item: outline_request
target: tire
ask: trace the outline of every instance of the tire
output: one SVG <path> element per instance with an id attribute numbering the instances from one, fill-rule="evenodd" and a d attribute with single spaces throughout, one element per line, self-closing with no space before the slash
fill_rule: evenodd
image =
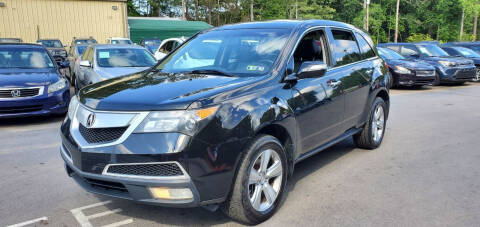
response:
<path id="1" fill-rule="evenodd" d="M 368 119 L 362 131 L 354 135 L 354 141 L 359 148 L 368 149 L 373 149 L 378 148 L 383 140 L 384 135 L 386 126 L 386 122 L 388 114 L 388 108 L 385 102 L 381 97 L 377 97 L 374 102 L 368 116 Z M 377 110 L 381 109 L 381 117 L 379 112 L 377 117 Z M 381 129 L 381 132 L 377 131 Z M 383 119 L 381 121 L 380 117 Z"/>
<path id="2" fill-rule="evenodd" d="M 221 207 L 224 213 L 233 219 L 239 222 L 251 225 L 258 224 L 266 220 L 272 216 L 280 205 L 283 200 L 287 179 L 288 168 L 286 159 L 286 155 L 280 142 L 274 137 L 267 135 L 259 135 L 254 141 L 245 151 L 239 165 L 238 170 L 230 196 L 227 200 Z M 266 169 L 275 170 L 273 175 L 280 174 L 279 176 L 268 179 L 268 171 L 262 171 L 263 164 L 261 165 L 263 158 L 266 157 L 268 152 L 270 152 L 270 158 L 266 166 Z M 266 191 L 272 191 L 277 193 L 274 199 L 268 199 Z M 279 169 L 277 164 L 281 164 L 281 169 Z M 265 185 L 270 185 L 269 190 Z M 254 169 L 256 174 L 251 173 Z M 257 179 L 251 177 L 256 175 Z M 275 164 L 277 168 L 272 168 Z M 269 195 L 275 195 L 270 192 Z M 259 201 L 257 204 L 253 201 Z"/>
<path id="3" fill-rule="evenodd" d="M 435 72 L 435 79 L 432 84 L 433 86 L 437 86 L 441 84 L 440 77 L 438 74 L 438 73 Z"/>
<path id="4" fill-rule="evenodd" d="M 75 87 L 74 91 L 75 89 L 75 94 L 78 94 L 79 90 L 80 90 L 79 85 L 77 78 L 75 78 L 74 89 Z"/>

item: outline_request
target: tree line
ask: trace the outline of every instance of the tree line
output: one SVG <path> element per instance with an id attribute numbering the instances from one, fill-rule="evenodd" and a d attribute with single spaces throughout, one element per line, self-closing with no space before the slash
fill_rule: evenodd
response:
<path id="1" fill-rule="evenodd" d="M 279 19 L 326 19 L 346 22 L 368 31 L 376 43 L 395 41 L 396 32 L 398 42 L 418 41 L 422 40 L 457 41 L 472 41 L 477 40 L 478 18 L 480 11 L 480 0 L 128 0 L 128 16 L 165 17 L 177 17 L 192 20 L 204 21 L 214 26 L 251 21 L 259 21 Z M 397 22 L 397 3 L 398 5 L 398 25 Z"/>

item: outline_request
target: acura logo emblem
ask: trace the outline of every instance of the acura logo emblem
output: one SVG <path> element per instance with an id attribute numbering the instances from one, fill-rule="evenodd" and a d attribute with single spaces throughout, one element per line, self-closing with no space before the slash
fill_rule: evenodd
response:
<path id="1" fill-rule="evenodd" d="M 88 116 L 87 121 L 87 127 L 90 127 L 94 124 L 95 120 L 95 115 L 96 114 L 92 113 Z"/>
<path id="2" fill-rule="evenodd" d="M 16 97 L 20 97 L 21 95 L 21 91 L 19 90 L 12 90 L 11 92 L 11 96 L 15 98 Z"/>

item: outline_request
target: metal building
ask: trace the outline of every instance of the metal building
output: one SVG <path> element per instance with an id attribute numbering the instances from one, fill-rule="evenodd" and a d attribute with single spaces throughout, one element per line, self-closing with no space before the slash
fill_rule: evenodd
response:
<path id="1" fill-rule="evenodd" d="M 25 42 L 31 43 L 40 38 L 59 38 L 65 44 L 69 45 L 73 37 L 94 37 L 99 43 L 103 43 L 109 37 L 128 37 L 127 11 L 126 0 L 0 0 L 0 37 L 11 38 L 21 38 Z"/>

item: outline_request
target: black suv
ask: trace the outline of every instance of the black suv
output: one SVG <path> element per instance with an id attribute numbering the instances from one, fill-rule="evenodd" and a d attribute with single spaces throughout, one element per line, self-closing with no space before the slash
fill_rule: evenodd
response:
<path id="1" fill-rule="evenodd" d="M 58 39 L 41 39 L 37 40 L 37 43 L 43 45 L 50 53 L 54 58 L 56 62 L 62 62 L 66 60 L 67 54 L 66 50 L 65 49 L 66 45 L 63 45 L 61 41 Z"/>
<path id="2" fill-rule="evenodd" d="M 429 43 L 387 43 L 385 44 L 378 44 L 377 47 L 385 47 L 393 50 L 399 53 L 408 59 L 417 60 L 421 60 L 435 67 L 436 71 L 436 78 L 433 84 L 437 85 L 441 83 L 445 83 L 462 84 L 468 81 L 472 81 L 476 76 L 476 69 L 472 61 L 464 58 L 454 57 L 451 56 L 435 44 Z"/>
<path id="3" fill-rule="evenodd" d="M 310 20 L 306 21 L 280 21 L 227 25 L 198 33 L 167 56 L 150 70 L 100 82 L 81 89 L 70 105 L 68 115 L 61 127 L 61 155 L 65 161 L 67 173 L 87 191 L 150 204 L 177 207 L 204 206 L 211 209 L 221 207 L 226 214 L 238 221 L 253 224 L 267 220 L 275 211 L 284 197 L 287 180 L 292 174 L 296 163 L 352 135 L 359 148 L 376 149 L 382 142 L 389 110 L 388 72 L 383 61 L 376 54 L 372 40 L 367 34 L 350 25 L 331 21 Z"/>

